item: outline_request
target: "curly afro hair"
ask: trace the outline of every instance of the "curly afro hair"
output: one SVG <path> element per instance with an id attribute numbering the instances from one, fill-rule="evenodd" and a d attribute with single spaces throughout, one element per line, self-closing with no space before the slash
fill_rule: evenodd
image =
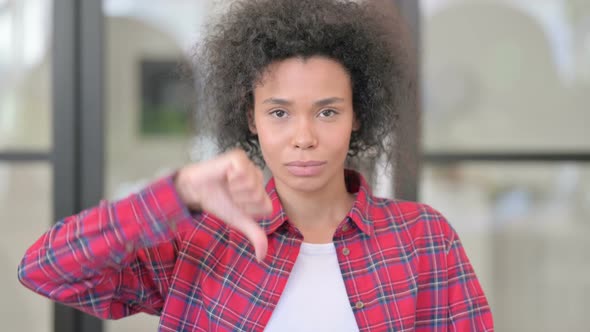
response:
<path id="1" fill-rule="evenodd" d="M 394 10 L 385 11 L 383 6 L 373 1 L 311 0 L 238 0 L 232 2 L 229 8 L 210 28 L 198 49 L 196 56 L 202 91 L 200 106 L 215 121 L 217 132 L 217 142 L 221 151 L 236 147 L 243 148 L 256 163 L 264 165 L 257 137 L 250 132 L 248 125 L 248 112 L 253 109 L 253 91 L 268 65 L 274 62 L 294 57 L 308 58 L 314 56 L 323 56 L 337 61 L 345 67 L 351 77 L 353 94 L 353 108 L 361 127 L 351 135 L 349 157 L 374 157 L 384 153 L 391 162 L 397 122 L 401 110 L 408 105 L 412 91 L 412 84 L 406 35 Z"/>

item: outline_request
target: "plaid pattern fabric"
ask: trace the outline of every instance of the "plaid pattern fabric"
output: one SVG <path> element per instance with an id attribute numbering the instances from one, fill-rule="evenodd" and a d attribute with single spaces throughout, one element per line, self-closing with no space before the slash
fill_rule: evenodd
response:
<path id="1" fill-rule="evenodd" d="M 259 222 L 268 235 L 269 245 L 268 255 L 263 262 L 257 263 L 252 246 L 244 236 L 226 226 L 213 215 L 206 213 L 191 213 L 180 201 L 171 175 L 156 181 L 140 192 L 117 202 L 100 201 L 100 205 L 59 221 L 28 249 L 18 269 L 19 280 L 27 287 L 44 296 L 104 319 L 116 319 L 140 312 L 161 316 L 159 331 L 262 331 L 277 304 L 299 252 L 302 236 L 287 220 L 276 192 L 273 179 L 266 185 L 273 202 L 273 215 Z M 347 293 L 360 331 L 494 331 L 491 312 L 483 292 L 456 233 L 440 213 L 428 206 L 420 203 L 374 197 L 362 176 L 354 171 L 346 170 L 346 180 L 349 191 L 357 193 L 353 207 L 336 231 L 334 241 Z"/>

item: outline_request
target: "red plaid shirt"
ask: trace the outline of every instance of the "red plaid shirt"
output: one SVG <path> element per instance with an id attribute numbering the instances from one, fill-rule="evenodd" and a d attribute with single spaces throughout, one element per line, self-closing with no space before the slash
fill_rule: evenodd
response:
<path id="1" fill-rule="evenodd" d="M 115 319 L 142 312 L 161 316 L 159 331 L 262 331 L 277 304 L 299 252 L 302 236 L 287 220 L 272 179 L 266 186 L 273 203 L 273 216 L 258 222 L 268 235 L 269 245 L 268 255 L 261 264 L 256 261 L 253 248 L 245 237 L 208 213 L 192 213 L 181 203 L 173 183 L 173 175 L 153 183 L 138 193 L 116 202 L 101 201 L 98 206 L 61 220 L 28 249 L 18 269 L 19 280 L 28 288 L 51 299 L 104 319 Z M 483 292 L 456 233 L 441 214 L 425 204 L 374 197 L 362 176 L 354 171 L 346 171 L 347 190 L 357 193 L 353 207 L 336 231 L 333 239 L 348 296 L 360 331 L 494 331 L 491 312 Z"/>

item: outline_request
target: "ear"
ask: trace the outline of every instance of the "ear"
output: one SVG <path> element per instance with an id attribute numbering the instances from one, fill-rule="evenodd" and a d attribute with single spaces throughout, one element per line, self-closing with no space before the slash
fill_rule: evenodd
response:
<path id="1" fill-rule="evenodd" d="M 253 109 L 249 109 L 247 113 L 248 122 L 248 126 L 252 134 L 256 135 L 257 133 L 256 127 L 254 119 L 254 111 Z"/>
<path id="2" fill-rule="evenodd" d="M 354 114 L 352 127 L 352 131 L 358 131 L 360 128 L 360 122 L 357 117 L 356 114 Z"/>

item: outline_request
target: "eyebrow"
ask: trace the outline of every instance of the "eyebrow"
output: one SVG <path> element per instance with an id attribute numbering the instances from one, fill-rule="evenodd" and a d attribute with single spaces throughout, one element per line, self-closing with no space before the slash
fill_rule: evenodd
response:
<path id="1" fill-rule="evenodd" d="M 315 102 L 314 103 L 315 106 L 320 107 L 336 103 L 343 102 L 344 100 L 343 98 L 335 97 L 331 97 L 329 98 L 321 99 Z M 275 104 L 283 106 L 290 106 L 294 103 L 293 102 L 285 99 L 279 98 L 269 98 L 263 101 L 264 104 Z"/>

